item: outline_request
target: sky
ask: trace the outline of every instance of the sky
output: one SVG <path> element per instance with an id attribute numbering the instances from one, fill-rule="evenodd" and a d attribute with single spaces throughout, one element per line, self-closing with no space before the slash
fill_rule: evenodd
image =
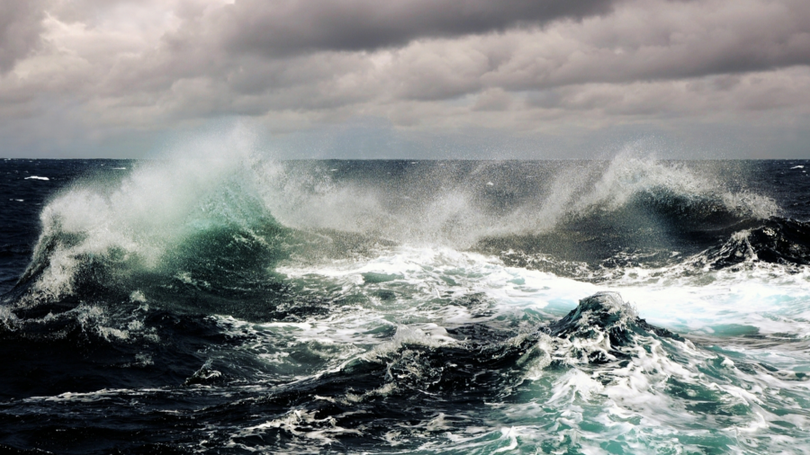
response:
<path id="1" fill-rule="evenodd" d="M 629 148 L 667 158 L 810 158 L 810 0 L 88 0 L 0 0 L 0 157 L 73 158 L 148 158 L 206 137 L 221 136 L 218 145 L 226 149 L 234 131 L 249 131 L 254 147 L 279 158 L 506 158 L 529 159 L 594 158 Z"/>

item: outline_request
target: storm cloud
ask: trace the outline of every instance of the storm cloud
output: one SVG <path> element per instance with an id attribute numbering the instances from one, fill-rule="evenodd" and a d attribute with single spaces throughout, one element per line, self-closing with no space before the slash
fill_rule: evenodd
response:
<path id="1" fill-rule="evenodd" d="M 395 0 L 387 2 L 364 0 L 321 1 L 195 0 L 139 1 L 59 0 L 20 2 L 0 0 L 0 149 L 5 156 L 48 155 L 140 156 L 152 152 L 165 137 L 237 119 L 245 120 L 262 131 L 268 145 L 287 157 L 328 156 L 562 157 L 591 155 L 611 140 L 649 135 L 673 138 L 691 149 L 673 155 L 695 156 L 716 151 L 741 157 L 806 156 L 810 147 L 804 142 L 810 121 L 810 2 L 799 0 L 603 0 L 573 1 Z M 373 149 L 352 148 L 353 134 L 388 138 Z"/>
<path id="2" fill-rule="evenodd" d="M 573 2 L 568 0 L 502 0 L 498 1 L 482 0 L 352 0 L 319 2 L 291 0 L 276 1 L 269 9 L 265 0 L 242 0 L 223 8 L 211 21 L 213 29 L 222 34 L 228 49 L 239 52 L 246 50 L 271 55 L 285 55 L 318 50 L 341 51 L 369 51 L 384 47 L 402 46 L 413 40 L 418 39 L 489 33 L 519 26 L 537 26 L 562 18 L 576 19 L 609 12 L 616 0 L 582 0 Z"/>
<path id="3" fill-rule="evenodd" d="M 27 56 L 39 43 L 42 30 L 41 22 L 44 15 L 43 6 L 45 2 L 34 0 L 30 1 L 6 1 L 0 2 L 0 72 L 5 72 L 12 68 L 20 58 Z"/>

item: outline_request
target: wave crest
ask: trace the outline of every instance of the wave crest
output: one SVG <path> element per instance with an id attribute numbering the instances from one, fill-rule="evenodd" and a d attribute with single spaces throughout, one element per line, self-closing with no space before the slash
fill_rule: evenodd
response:
<path id="1" fill-rule="evenodd" d="M 592 264 L 641 253 L 654 256 L 661 251 L 682 251 L 689 255 L 712 246 L 740 229 L 749 228 L 780 211 L 773 200 L 732 184 L 734 175 L 701 166 L 621 155 L 608 162 L 440 162 L 424 164 L 401 162 L 297 162 L 279 163 L 249 156 L 231 160 L 182 159 L 142 164 L 126 176 L 113 180 L 77 184 L 56 196 L 41 212 L 42 231 L 31 263 L 18 286 L 34 297 L 52 300 L 75 293 L 77 285 L 103 286 L 150 274 L 172 277 L 203 273 L 196 283 L 210 282 L 205 276 L 236 274 L 260 276 L 278 259 L 348 258 L 398 243 L 439 245 L 503 255 L 505 251 L 536 258 L 545 254 L 579 274 L 578 262 Z"/>
<path id="2" fill-rule="evenodd" d="M 201 161 L 182 162 L 147 163 L 119 181 L 96 181 L 77 184 L 58 195 L 46 205 L 40 216 L 42 229 L 30 264 L 17 287 L 26 287 L 32 299 L 53 300 L 75 293 L 79 284 L 102 286 L 143 274 L 178 273 L 183 270 L 166 270 L 168 266 L 177 265 L 207 250 L 212 254 L 198 259 L 213 260 L 246 243 L 258 248 L 267 245 L 268 228 L 278 227 L 271 215 L 266 211 L 237 163 Z"/>

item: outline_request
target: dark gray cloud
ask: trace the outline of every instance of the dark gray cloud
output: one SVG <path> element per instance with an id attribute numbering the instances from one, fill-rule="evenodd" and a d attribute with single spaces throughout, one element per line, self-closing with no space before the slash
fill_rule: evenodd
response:
<path id="1" fill-rule="evenodd" d="M 40 35 L 42 31 L 42 20 L 44 16 L 43 6 L 45 2 L 36 0 L 26 0 L 22 1 L 10 0 L 0 0 L 0 72 L 6 72 L 13 68 L 18 60 L 28 55 L 40 42 Z"/>
<path id="2" fill-rule="evenodd" d="M 675 80 L 725 74 L 729 75 L 791 67 L 810 65 L 810 2 L 801 0 L 765 1 L 742 0 L 738 2 L 708 0 L 682 4 L 669 8 L 662 2 L 637 3 L 634 7 L 623 8 L 603 20 L 594 20 L 584 24 L 564 24 L 554 27 L 553 45 L 535 46 L 527 39 L 516 40 L 501 58 L 501 64 L 481 74 L 482 86 L 498 86 L 513 90 L 539 90 L 568 85 L 595 83 L 624 83 L 649 80 Z M 488 54 L 504 54 L 504 49 L 483 42 L 479 47 Z"/>
<path id="3" fill-rule="evenodd" d="M 617 0 L 386 0 L 360 0 L 316 1 L 280 0 L 269 3 L 263 0 L 237 0 L 233 5 L 223 8 L 213 17 L 209 18 L 223 35 L 227 48 L 233 51 L 247 51 L 270 55 L 286 55 L 319 50 L 340 51 L 367 51 L 385 47 L 400 46 L 419 38 L 447 37 L 501 31 L 514 26 L 543 24 L 562 18 L 580 18 L 609 12 Z"/>
<path id="4" fill-rule="evenodd" d="M 271 0 L 40 0 L 26 1 L 0 0 L 0 156 L 8 150 L 105 150 L 115 155 L 115 143 L 129 143 L 126 154 L 158 137 L 231 118 L 246 119 L 273 135 L 318 136 L 326 141 L 344 125 L 367 125 L 340 136 L 350 151 L 354 136 L 384 133 L 395 142 L 407 136 L 412 144 L 464 142 L 467 136 L 491 149 L 513 137 L 529 150 L 541 143 L 570 148 L 560 156 L 580 153 L 569 135 L 596 138 L 635 132 L 687 131 L 710 142 L 713 131 L 755 131 L 767 143 L 784 143 L 784 131 L 810 131 L 810 1 L 804 0 L 533 0 Z"/>

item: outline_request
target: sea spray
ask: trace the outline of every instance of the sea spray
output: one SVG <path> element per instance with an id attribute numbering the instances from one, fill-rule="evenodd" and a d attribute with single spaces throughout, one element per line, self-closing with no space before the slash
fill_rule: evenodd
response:
<path id="1" fill-rule="evenodd" d="M 242 453 L 246 452 L 501 453 L 519 451 L 538 453 L 796 453 L 808 446 L 808 327 L 807 212 L 802 198 L 810 186 L 792 167 L 808 163 L 757 162 L 683 163 L 625 157 L 603 162 L 475 162 L 345 161 L 275 162 L 250 152 L 214 168 L 167 161 L 126 166 L 61 188 L 44 207 L 45 227 L 27 276 L 4 300 L 0 317 L 0 361 L 8 374 L 0 375 L 0 449 L 69 453 L 152 452 Z M 49 181 L 24 180 L 19 184 L 58 185 L 62 163 L 50 163 Z M 69 286 L 45 293 L 62 271 Z M 159 196 L 170 199 L 171 210 L 149 205 Z M 163 192 L 152 192 L 151 178 L 159 180 Z M 781 178 L 794 192 L 776 191 Z M 97 169 L 98 162 L 76 164 Z"/>

